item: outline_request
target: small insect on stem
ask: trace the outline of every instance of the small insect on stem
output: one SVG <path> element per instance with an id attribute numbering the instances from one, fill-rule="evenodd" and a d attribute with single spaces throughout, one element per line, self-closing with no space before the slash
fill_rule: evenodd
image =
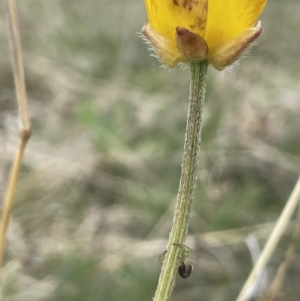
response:
<path id="1" fill-rule="evenodd" d="M 180 264 L 178 268 L 178 273 L 181 277 L 185 279 L 189 277 L 191 275 L 193 268 L 193 264 L 189 259 L 189 255 L 192 251 L 192 249 L 183 244 L 179 244 L 175 243 L 172 245 L 179 246 L 181 249 L 180 260 Z"/>
<path id="2" fill-rule="evenodd" d="M 178 273 L 181 277 L 185 279 L 189 277 L 190 276 L 193 269 L 193 265 L 189 262 L 181 262 L 178 268 Z"/>
<path id="3" fill-rule="evenodd" d="M 173 245 L 181 247 L 181 249 L 179 257 L 180 263 L 178 269 L 178 273 L 181 277 L 185 279 L 189 277 L 190 276 L 193 269 L 193 263 L 188 259 L 189 255 L 192 251 L 193 250 L 183 244 L 176 244 L 174 243 Z M 159 257 L 160 262 L 163 262 L 164 259 L 167 252 L 168 251 L 164 251 Z"/>

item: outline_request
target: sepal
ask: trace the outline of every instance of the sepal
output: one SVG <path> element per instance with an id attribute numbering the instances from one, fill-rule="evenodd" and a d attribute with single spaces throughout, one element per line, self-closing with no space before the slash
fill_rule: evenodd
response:
<path id="1" fill-rule="evenodd" d="M 205 59 L 206 59 L 208 52 L 208 48 L 206 43 L 205 40 L 198 35 L 184 28 L 178 27 L 176 29 L 176 35 L 175 40 L 177 48 L 182 55 L 185 62 L 194 61 L 199 61 Z"/>
<path id="2" fill-rule="evenodd" d="M 256 27 L 249 28 L 245 30 L 242 34 L 235 38 L 221 45 L 214 50 L 209 51 L 208 61 L 218 70 L 223 70 L 228 66 L 232 64 L 239 58 L 242 53 L 254 40 L 258 38 L 262 31 L 261 21 L 259 21 Z"/>
<path id="3" fill-rule="evenodd" d="M 152 45 L 157 56 L 162 63 L 169 67 L 173 67 L 182 61 L 182 56 L 181 54 L 173 43 L 172 43 L 162 35 L 157 32 L 157 31 L 153 29 L 149 23 L 147 23 L 142 27 L 142 32 Z"/>

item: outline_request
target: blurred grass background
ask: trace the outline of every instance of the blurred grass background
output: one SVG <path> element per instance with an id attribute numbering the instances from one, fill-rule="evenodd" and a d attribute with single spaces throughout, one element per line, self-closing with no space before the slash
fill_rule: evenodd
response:
<path id="1" fill-rule="evenodd" d="M 37 301 L 152 300 L 160 269 L 158 255 L 164 251 L 170 229 L 179 179 L 187 109 L 189 78 L 189 69 L 168 71 L 158 67 L 159 63 L 148 55 L 146 47 L 136 33 L 147 20 L 143 1 L 72 0 L 23 0 L 18 2 L 25 69 L 33 131 L 26 153 L 9 231 L 3 278 L 5 301 Z M 251 256 L 245 240 L 250 233 L 263 246 L 295 183 L 300 170 L 300 50 L 299 29 L 300 2 L 296 0 L 285 1 L 270 0 L 262 16 L 263 32 L 258 45 L 252 48 L 251 54 L 230 72 L 219 73 L 213 70 L 209 73 L 198 181 L 188 241 L 194 250 L 191 258 L 196 263 L 192 276 L 186 280 L 178 278 L 173 300 L 201 300 L 224 301 L 234 300 L 252 267 Z M 0 33 L 0 194 L 2 198 L 7 181 L 9 168 L 17 145 L 18 133 L 18 118 L 6 30 L 4 8 L 0 6 L 1 25 Z M 296 255 L 290 267 L 278 300 L 300 300 L 300 256 Z M 272 280 L 290 242 L 288 233 L 281 242 L 265 274 L 266 284 Z"/>

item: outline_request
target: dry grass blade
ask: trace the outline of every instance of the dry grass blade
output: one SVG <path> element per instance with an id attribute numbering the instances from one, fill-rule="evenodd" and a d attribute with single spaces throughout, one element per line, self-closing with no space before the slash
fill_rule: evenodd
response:
<path id="1" fill-rule="evenodd" d="M 294 230 L 290 244 L 286 252 L 285 256 L 285 260 L 283 261 L 278 269 L 274 279 L 271 285 L 267 296 L 266 301 L 273 301 L 277 298 L 287 273 L 289 267 L 292 261 L 295 257 L 295 252 L 297 244 L 299 239 L 300 229 L 300 207 L 298 204 L 298 213 Z"/>
<path id="2" fill-rule="evenodd" d="M 294 211 L 298 204 L 300 196 L 300 176 L 291 194 L 281 215 L 278 220 L 268 241 L 259 259 L 253 269 L 242 289 L 239 296 L 238 295 L 237 301 L 243 301 L 247 300 L 247 296 L 249 289 L 258 276 L 265 267 L 273 253 L 281 237 L 285 230 Z"/>
<path id="3" fill-rule="evenodd" d="M 6 193 L 4 198 L 3 207 L 0 236 L 0 268 L 2 265 L 5 246 L 5 239 L 14 200 L 17 182 L 26 146 L 29 139 L 30 138 L 31 128 L 27 105 L 27 99 L 23 66 L 21 45 L 17 13 L 17 6 L 15 0 L 5 0 L 7 17 L 9 25 L 9 37 L 13 58 L 13 67 L 15 83 L 16 95 L 18 103 L 20 123 L 20 141 L 11 170 Z"/>

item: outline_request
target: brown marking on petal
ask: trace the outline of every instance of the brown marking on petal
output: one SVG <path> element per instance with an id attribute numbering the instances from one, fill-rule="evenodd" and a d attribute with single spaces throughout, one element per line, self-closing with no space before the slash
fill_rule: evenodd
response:
<path id="1" fill-rule="evenodd" d="M 190 11 L 194 9 L 198 6 L 199 2 L 199 1 L 201 2 L 202 0 L 172 0 L 174 5 L 178 6 L 182 6 L 184 8 Z"/>
<path id="2" fill-rule="evenodd" d="M 189 26 L 189 30 L 190 28 L 193 32 L 194 31 L 197 29 L 201 31 L 204 35 L 204 33 L 206 29 L 207 20 L 208 6 L 208 0 L 201 0 L 197 1 L 197 7 L 194 8 L 197 10 L 197 16 Z"/>
<path id="3" fill-rule="evenodd" d="M 204 32 L 206 28 L 207 19 L 208 5 L 208 0 L 172 0 L 174 5 L 178 6 L 180 10 L 181 7 L 189 11 L 193 11 L 193 15 L 191 19 L 193 23 L 192 23 L 187 27 L 192 30 L 199 29 L 204 33 Z"/>
<path id="4" fill-rule="evenodd" d="M 208 5 L 208 3 L 207 1 L 203 1 L 201 2 L 202 6 L 201 13 L 197 18 L 197 21 L 196 26 L 200 29 L 204 31 L 205 31 L 207 22 Z"/>
<path id="5" fill-rule="evenodd" d="M 197 60 L 202 60 L 206 58 L 208 53 L 208 48 L 206 43 L 205 40 L 198 35 L 192 32 L 185 28 L 179 27 L 176 28 L 176 33 L 175 40 L 177 48 L 182 55 L 183 57 L 186 61 Z"/>
<path id="6" fill-rule="evenodd" d="M 198 1 L 194 0 L 184 0 L 183 3 L 183 7 L 189 10 L 190 11 L 195 7 L 198 5 Z"/>

